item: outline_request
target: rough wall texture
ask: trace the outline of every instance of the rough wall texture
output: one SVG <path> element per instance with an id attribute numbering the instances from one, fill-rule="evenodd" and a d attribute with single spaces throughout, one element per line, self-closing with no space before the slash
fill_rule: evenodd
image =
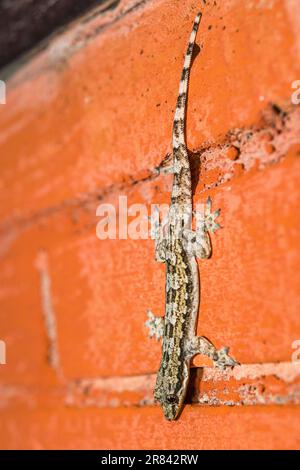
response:
<path id="1" fill-rule="evenodd" d="M 202 290 L 198 333 L 209 337 L 218 347 L 226 343 L 242 365 L 223 374 L 215 371 L 199 357 L 195 359 L 188 402 L 178 422 L 166 423 L 160 409 L 153 404 L 152 391 L 160 356 L 160 345 L 147 337 L 144 326 L 147 308 L 162 314 L 164 306 L 164 267 L 154 262 L 152 240 L 99 240 L 96 236 L 96 208 L 100 202 L 118 205 L 120 195 L 128 196 L 128 203 L 169 203 L 171 176 L 162 172 L 170 157 L 172 121 L 184 51 L 199 1 L 166 0 L 123 0 L 109 11 L 82 18 L 21 66 L 3 70 L 1 79 L 7 78 L 7 104 L 0 107 L 1 202 L 0 209 L 0 340 L 6 341 L 7 365 L 0 365 L 1 448 L 300 448 L 300 363 L 292 360 L 293 346 L 300 337 L 299 235 L 300 207 L 300 107 L 291 103 L 292 83 L 300 77 L 300 17 L 298 0 L 250 0 L 206 1 L 197 42 L 204 47 L 194 62 L 191 77 L 186 134 L 192 163 L 195 202 L 203 202 L 209 193 L 221 211 L 222 230 L 213 236 L 213 257 L 200 263 Z"/>

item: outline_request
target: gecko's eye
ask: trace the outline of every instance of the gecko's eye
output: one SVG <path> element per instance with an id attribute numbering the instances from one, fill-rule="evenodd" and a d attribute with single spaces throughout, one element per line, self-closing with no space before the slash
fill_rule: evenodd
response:
<path id="1" fill-rule="evenodd" d="M 178 403 L 178 397 L 175 395 L 171 395 L 167 396 L 167 402 L 170 404 L 174 404 Z"/>

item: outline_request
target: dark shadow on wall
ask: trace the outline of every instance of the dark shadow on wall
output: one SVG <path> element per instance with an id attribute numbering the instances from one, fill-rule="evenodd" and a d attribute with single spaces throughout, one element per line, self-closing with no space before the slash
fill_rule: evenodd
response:
<path id="1" fill-rule="evenodd" d="M 103 5 L 102 11 L 115 8 L 121 0 L 24 0 L 20 1 L 0 0 L 0 68 L 4 67 L 35 46 L 42 40 L 81 14 L 86 13 L 93 7 Z"/>

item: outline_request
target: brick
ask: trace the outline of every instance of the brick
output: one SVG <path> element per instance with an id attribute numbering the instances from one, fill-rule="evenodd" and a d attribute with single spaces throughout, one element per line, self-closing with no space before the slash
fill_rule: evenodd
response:
<path id="1" fill-rule="evenodd" d="M 179 421 L 170 423 L 165 420 L 157 407 L 132 409 L 120 408 L 113 410 L 109 409 L 73 410 L 58 407 L 54 410 L 37 410 L 33 417 L 31 412 L 1 413 L 1 430 L 0 441 L 2 449 L 135 449 L 299 449 L 299 407 L 288 406 L 284 407 L 274 406 L 266 408 L 262 407 L 208 408 L 196 406 L 186 407 Z"/>
<path id="2" fill-rule="evenodd" d="M 1 259 L 0 282 L 1 286 L 0 295 L 0 339 L 6 342 L 6 365 L 0 366 L 0 382 L 8 382 L 12 384 L 53 383 L 56 379 L 56 373 L 49 363 L 48 353 L 49 349 L 49 342 L 42 307 L 42 295 L 39 274 L 35 264 L 36 259 L 33 247 L 34 243 L 32 237 L 24 235 L 19 239 L 17 235 L 13 233 L 6 240 L 2 238 L 2 250 L 8 249 L 10 255 Z M 13 254 L 10 250 L 10 244 L 14 246 Z"/>

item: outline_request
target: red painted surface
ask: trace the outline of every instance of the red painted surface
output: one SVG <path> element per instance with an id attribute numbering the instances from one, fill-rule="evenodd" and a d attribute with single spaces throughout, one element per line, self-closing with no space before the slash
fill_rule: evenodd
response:
<path id="1" fill-rule="evenodd" d="M 0 257 L 0 337 L 7 345 L 7 365 L 0 365 L 1 448 L 299 448 L 299 370 L 293 378 L 289 377 L 294 340 L 300 339 L 299 235 L 300 205 L 300 109 L 291 103 L 291 83 L 300 77 L 298 60 L 300 17 L 294 0 L 207 2 L 197 42 L 204 47 L 193 63 L 188 106 L 187 135 L 192 162 L 196 204 L 211 194 L 215 208 L 220 207 L 222 229 L 213 236 L 213 257 L 200 263 L 202 290 L 198 333 L 207 336 L 218 346 L 229 345 L 234 356 L 243 364 L 270 367 L 252 382 L 250 367 L 241 380 L 237 378 L 195 382 L 201 393 L 209 393 L 209 405 L 188 405 L 177 423 L 166 423 L 159 408 L 152 405 L 153 378 L 160 359 L 160 345 L 147 337 L 144 326 L 147 308 L 163 315 L 164 267 L 154 262 L 153 240 L 98 240 L 96 233 L 98 203 L 112 203 L 117 209 L 120 194 L 128 197 L 128 204 L 169 203 L 171 178 L 155 171 L 171 150 L 171 127 L 183 56 L 198 2 L 150 1 L 126 14 L 134 1 L 124 0 L 117 10 L 72 25 L 13 73 L 7 84 L 7 104 L 0 107 Z M 228 405 L 212 406 L 214 393 Z M 195 366 L 209 365 L 199 357 L 194 360 Z M 100 390 L 91 395 L 100 379 Z M 257 392 L 261 401 L 252 401 Z M 80 386 L 90 380 L 89 388 Z M 277 383 L 278 363 L 281 373 Z"/>

